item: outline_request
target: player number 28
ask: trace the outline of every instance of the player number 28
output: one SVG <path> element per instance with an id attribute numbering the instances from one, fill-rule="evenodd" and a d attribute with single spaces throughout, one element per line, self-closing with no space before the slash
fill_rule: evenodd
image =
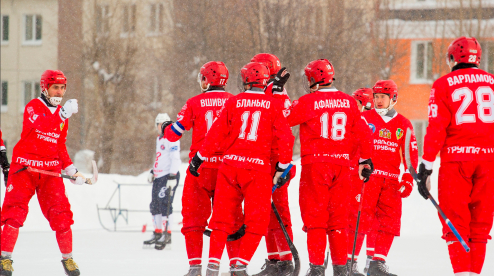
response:
<path id="1" fill-rule="evenodd" d="M 481 121 L 485 123 L 490 123 L 494 122 L 494 91 L 489 87 L 480 87 L 475 91 L 475 95 L 477 103 L 477 110 L 478 116 Z M 457 111 L 455 116 L 457 125 L 465 123 L 475 123 L 476 119 L 475 114 L 465 114 L 466 110 L 473 101 L 473 91 L 466 87 L 455 89 L 455 91 L 452 94 L 452 99 L 454 103 L 463 99 L 462 103 Z"/>
<path id="2" fill-rule="evenodd" d="M 347 122 L 347 118 L 345 113 L 341 112 L 336 112 L 332 115 L 331 134 L 331 139 L 335 141 L 339 141 L 344 139 L 344 136 L 346 131 L 345 127 Z M 329 121 L 328 122 L 329 116 L 327 112 L 322 114 L 320 118 L 321 126 L 321 137 L 328 139 Z"/>

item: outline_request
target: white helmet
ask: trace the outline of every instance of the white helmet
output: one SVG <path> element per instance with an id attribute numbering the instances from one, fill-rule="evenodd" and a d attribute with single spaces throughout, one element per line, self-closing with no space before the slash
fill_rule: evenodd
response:
<path id="1" fill-rule="evenodd" d="M 171 121 L 171 120 L 168 114 L 166 113 L 159 113 L 156 118 L 155 120 L 155 124 L 157 125 L 159 124 L 167 121 Z"/>

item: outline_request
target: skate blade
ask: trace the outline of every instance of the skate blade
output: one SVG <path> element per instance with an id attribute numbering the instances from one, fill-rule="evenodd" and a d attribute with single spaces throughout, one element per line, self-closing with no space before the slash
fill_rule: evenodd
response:
<path id="1" fill-rule="evenodd" d="M 154 249 L 155 244 L 143 244 L 143 249 Z"/>

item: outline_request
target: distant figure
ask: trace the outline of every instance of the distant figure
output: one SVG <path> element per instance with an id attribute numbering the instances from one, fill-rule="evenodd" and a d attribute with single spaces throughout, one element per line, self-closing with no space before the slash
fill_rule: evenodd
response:
<path id="1" fill-rule="evenodd" d="M 166 245 L 171 243 L 171 232 L 170 228 L 171 216 L 173 209 L 172 204 L 175 192 L 178 186 L 180 174 L 179 169 L 181 164 L 180 155 L 180 141 L 172 142 L 162 135 L 159 135 L 156 141 L 156 158 L 153 169 L 149 172 L 148 182 L 153 183 L 152 192 L 152 200 L 150 204 L 150 210 L 153 217 L 154 226 L 155 230 L 151 239 L 144 241 L 145 246 L 155 244 L 155 249 L 162 250 Z M 165 127 L 173 123 L 170 119 L 169 115 L 165 113 L 161 113 L 156 116 L 155 122 L 157 131 L 161 134 L 162 127 Z M 176 185 L 173 187 L 167 180 L 176 180 Z M 173 188 L 173 193 L 170 192 Z M 162 231 L 164 227 L 165 232 Z"/>

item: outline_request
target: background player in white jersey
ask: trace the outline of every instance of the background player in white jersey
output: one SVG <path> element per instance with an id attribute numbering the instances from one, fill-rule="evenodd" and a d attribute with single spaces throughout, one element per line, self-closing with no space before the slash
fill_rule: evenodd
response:
<path id="1" fill-rule="evenodd" d="M 171 142 L 162 135 L 159 135 L 156 141 L 156 158 L 153 169 L 149 172 L 148 181 L 153 183 L 152 192 L 152 200 L 150 204 L 150 209 L 153 219 L 155 229 L 152 238 L 144 242 L 145 245 L 155 244 L 155 249 L 160 250 L 164 248 L 166 243 L 171 243 L 171 234 L 170 225 L 173 209 L 172 205 L 173 199 L 171 191 L 173 188 L 173 195 L 178 186 L 180 174 L 179 169 L 181 164 L 180 155 L 180 141 Z M 173 123 L 167 113 L 159 113 L 155 120 L 157 130 L 160 134 L 163 126 L 167 126 Z M 163 228 L 168 224 L 167 232 L 163 233 Z M 173 182 L 171 181 L 176 181 L 176 185 L 172 188 Z"/>

